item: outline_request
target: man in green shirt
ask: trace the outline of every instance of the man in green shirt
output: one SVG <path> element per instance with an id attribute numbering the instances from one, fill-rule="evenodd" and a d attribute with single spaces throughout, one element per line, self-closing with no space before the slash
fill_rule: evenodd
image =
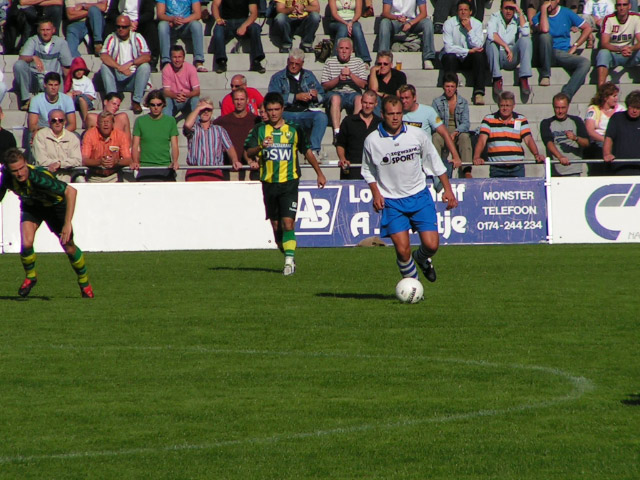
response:
<path id="1" fill-rule="evenodd" d="M 245 142 L 245 150 L 249 158 L 258 158 L 258 162 L 252 161 L 250 166 L 254 169 L 259 167 L 266 213 L 266 217 L 271 223 L 277 245 L 285 255 L 284 275 L 291 275 L 295 273 L 295 263 L 294 258 L 296 245 L 295 228 L 295 219 L 297 211 L 300 171 L 298 152 L 302 153 L 317 175 L 317 186 L 322 189 L 327 181 L 312 151 L 304 130 L 294 123 L 285 121 L 282 116 L 284 109 L 284 99 L 280 93 L 270 92 L 265 97 L 263 102 L 269 121 L 259 124 L 251 130 Z"/>
<path id="2" fill-rule="evenodd" d="M 82 297 L 93 298 L 94 294 L 88 278 L 83 252 L 73 243 L 72 217 L 74 213 L 77 193 L 74 188 L 59 180 L 48 170 L 28 165 L 22 151 L 16 148 L 11 148 L 5 152 L 0 183 L 0 202 L 8 190 L 12 190 L 21 200 L 21 259 L 26 275 L 25 279 L 18 292 L 20 296 L 27 297 L 37 282 L 37 276 L 35 268 L 36 257 L 33 247 L 36 232 L 43 220 L 52 232 L 59 237 L 60 243 L 77 275 Z"/>
<path id="3" fill-rule="evenodd" d="M 147 96 L 145 104 L 150 110 L 149 114 L 137 118 L 134 125 L 133 133 L 132 156 L 131 168 L 138 171 L 140 167 L 158 167 L 153 169 L 140 170 L 137 176 L 137 181 L 175 181 L 177 171 L 179 167 L 178 131 L 175 118 L 163 114 L 162 110 L 167 104 L 162 90 L 153 90 Z"/>

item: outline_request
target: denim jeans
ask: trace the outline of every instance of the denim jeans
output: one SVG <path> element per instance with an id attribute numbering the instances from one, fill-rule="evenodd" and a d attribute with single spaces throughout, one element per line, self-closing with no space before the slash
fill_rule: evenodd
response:
<path id="1" fill-rule="evenodd" d="M 211 41 L 214 47 L 214 57 L 216 62 L 227 60 L 225 46 L 228 41 L 236 36 L 236 31 L 246 19 L 226 19 L 226 25 L 216 25 L 214 29 Z M 255 22 L 249 26 L 244 37 L 250 39 L 250 64 L 263 60 L 265 57 L 261 40 L 261 27 Z"/>
<path id="2" fill-rule="evenodd" d="M 412 27 L 408 33 L 418 34 L 422 32 L 422 61 L 435 59 L 433 24 L 431 20 L 427 18 Z M 387 50 L 391 50 L 392 38 L 402 30 L 403 25 L 400 21 L 384 18 L 380 21 L 379 32 L 379 44 L 378 51 Z"/>
<path id="3" fill-rule="evenodd" d="M 285 14 L 279 13 L 273 21 L 272 26 L 274 33 L 279 39 L 282 47 L 291 48 L 293 44 L 293 35 L 298 34 L 301 38 L 301 46 L 306 47 L 312 47 L 315 39 L 315 35 L 321 20 L 319 12 L 310 12 L 307 16 L 301 19 L 290 18 Z"/>
<path id="4" fill-rule="evenodd" d="M 285 111 L 283 114 L 284 119 L 288 121 L 292 121 L 297 123 L 301 126 L 308 132 L 310 131 L 310 141 L 312 150 L 317 151 L 321 150 L 322 140 L 328 125 L 328 119 L 325 113 L 320 111 L 289 112 Z"/>
<path id="5" fill-rule="evenodd" d="M 366 63 L 370 64 L 372 60 L 361 25 L 358 21 L 352 24 L 352 34 L 351 38 L 353 42 L 356 55 Z M 348 37 L 348 33 L 347 26 L 344 24 L 336 21 L 332 21 L 329 26 L 330 33 L 334 38 L 334 50 L 333 55 L 337 55 L 337 48 L 338 40 L 342 38 Z"/>
<path id="6" fill-rule="evenodd" d="M 485 87 L 485 76 L 487 60 L 484 52 L 476 52 L 474 53 L 469 53 L 465 58 L 461 58 L 452 53 L 448 54 L 443 54 L 441 59 L 442 63 L 442 70 L 445 72 L 457 72 L 460 70 L 470 70 L 475 73 L 472 75 L 473 79 L 473 93 L 484 95 Z"/>
<path id="7" fill-rule="evenodd" d="M 487 41 L 485 47 L 489 67 L 493 78 L 501 78 L 502 74 L 501 69 L 509 70 L 513 70 L 520 65 L 519 70 L 519 77 L 532 77 L 532 71 L 531 67 L 532 59 L 532 44 L 530 35 L 518 39 L 514 48 L 512 48 L 513 58 L 510 63 L 507 59 L 506 51 L 500 49 L 499 45 L 491 41 Z"/>
<path id="8" fill-rule="evenodd" d="M 519 178 L 525 176 L 525 169 L 524 165 L 514 165 L 510 166 L 506 165 L 490 165 L 489 171 L 490 169 L 489 178 Z"/>
<path id="9" fill-rule="evenodd" d="M 87 33 L 91 32 L 94 45 L 103 41 L 103 32 L 105 23 L 104 14 L 97 6 L 91 6 L 88 11 L 88 15 L 86 19 L 81 20 L 69 23 L 66 33 L 66 38 L 71 54 L 74 58 L 79 56 L 78 47 Z"/>
<path id="10" fill-rule="evenodd" d="M 158 25 L 158 33 L 160 46 L 161 64 L 170 63 L 170 49 L 171 45 L 175 44 L 177 38 L 183 39 L 190 36 L 193 48 L 194 63 L 204 63 L 204 38 L 202 24 L 200 21 L 193 21 L 186 24 L 175 27 L 170 27 L 169 23 L 165 21 L 160 21 Z"/>
<path id="11" fill-rule="evenodd" d="M 621 53 L 613 52 L 607 49 L 599 49 L 596 59 L 596 66 L 598 67 L 602 66 L 608 69 L 614 68 L 618 66 L 631 67 L 637 66 L 640 62 L 640 51 L 636 51 L 631 57 L 624 57 Z"/>
<path id="12" fill-rule="evenodd" d="M 22 102 L 26 102 L 30 97 L 30 93 L 37 93 L 44 90 L 44 74 L 31 69 L 30 64 L 22 60 L 17 60 L 13 66 L 14 80 L 16 87 L 19 92 L 19 98 Z"/>
<path id="13" fill-rule="evenodd" d="M 7 85 L 2 81 L 0 81 L 0 103 L 1 103 L 5 96 L 8 89 Z"/>
<path id="14" fill-rule="evenodd" d="M 586 58 L 553 48 L 553 43 L 551 35 L 547 33 L 543 33 L 538 35 L 541 68 L 540 69 L 540 77 L 551 77 L 551 66 L 556 65 L 568 70 L 571 76 L 568 83 L 562 87 L 561 91 L 566 94 L 571 98 L 584 83 L 587 75 L 591 67 L 590 61 Z"/>
<path id="15" fill-rule="evenodd" d="M 178 113 L 182 112 L 186 118 L 197 106 L 199 101 L 199 97 L 197 96 L 192 97 L 185 102 L 179 102 L 165 95 L 166 105 L 163 110 L 163 114 L 169 116 L 175 117 Z"/>
<path id="16" fill-rule="evenodd" d="M 133 102 L 141 103 L 143 98 L 146 87 L 150 77 L 150 66 L 147 62 L 138 66 L 136 72 L 128 77 L 103 64 L 100 69 L 100 72 L 104 87 L 106 93 L 125 91 L 133 92 L 132 97 Z"/>

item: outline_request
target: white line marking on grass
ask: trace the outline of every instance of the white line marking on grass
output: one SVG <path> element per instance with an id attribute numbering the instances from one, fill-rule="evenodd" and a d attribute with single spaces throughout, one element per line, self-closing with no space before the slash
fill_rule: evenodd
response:
<path id="1" fill-rule="evenodd" d="M 382 430 L 416 426 L 426 424 L 445 423 L 515 413 L 557 405 L 563 402 L 577 399 L 587 392 L 594 389 L 594 384 L 587 378 L 574 375 L 559 369 L 534 365 L 510 364 L 471 360 L 422 356 L 383 355 L 322 352 L 271 351 L 261 350 L 238 350 L 216 349 L 203 346 L 193 346 L 185 347 L 168 345 L 164 346 L 112 346 L 78 347 L 71 345 L 51 345 L 53 349 L 86 351 L 91 350 L 128 350 L 151 351 L 173 350 L 224 355 L 289 356 L 393 360 L 414 360 L 477 366 L 491 368 L 503 368 L 534 371 L 566 379 L 572 386 L 572 390 L 567 395 L 534 403 L 528 403 L 501 409 L 489 409 L 457 414 L 441 415 L 428 418 L 403 420 L 394 422 L 366 424 L 340 428 L 317 430 L 308 432 L 277 434 L 271 436 L 239 439 L 197 444 L 182 444 L 163 447 L 145 447 L 129 449 L 75 452 L 53 454 L 5 456 L 0 458 L 0 464 L 26 463 L 36 461 L 65 460 L 81 458 L 112 457 L 132 455 L 208 450 L 246 444 L 268 444 L 277 442 L 364 432 L 375 430 Z"/>

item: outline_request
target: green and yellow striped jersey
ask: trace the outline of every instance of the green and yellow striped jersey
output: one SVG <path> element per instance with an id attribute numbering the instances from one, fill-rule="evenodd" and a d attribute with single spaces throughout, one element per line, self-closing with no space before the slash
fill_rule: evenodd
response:
<path id="1" fill-rule="evenodd" d="M 2 171 L 2 179 L 0 185 L 0 201 L 3 198 L 7 190 L 13 191 L 20 199 L 22 204 L 29 205 L 38 205 L 46 207 L 61 204 L 65 199 L 65 192 L 67 184 L 57 179 L 54 174 L 41 167 L 35 167 L 32 165 L 27 165 L 29 170 L 29 175 L 26 182 L 21 183 L 14 179 L 7 169 Z"/>
<path id="2" fill-rule="evenodd" d="M 298 152 L 305 154 L 310 147 L 307 136 L 302 128 L 294 122 L 285 122 L 278 130 L 267 123 L 260 123 L 251 130 L 245 142 L 245 149 L 261 146 L 264 139 L 268 137 L 273 137 L 273 143 L 271 147 L 261 150 L 259 155 L 260 167 L 260 180 L 267 183 L 282 183 L 300 178 L 300 172 Z"/>

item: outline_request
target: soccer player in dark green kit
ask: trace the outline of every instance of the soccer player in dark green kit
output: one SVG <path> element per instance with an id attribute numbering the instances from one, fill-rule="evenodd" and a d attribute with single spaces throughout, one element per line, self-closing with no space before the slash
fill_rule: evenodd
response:
<path id="1" fill-rule="evenodd" d="M 35 234 L 43 220 L 52 232 L 59 236 L 60 243 L 68 257 L 73 268 L 77 275 L 82 298 L 93 298 L 94 294 L 89 281 L 83 253 L 73 242 L 72 219 L 74 213 L 77 193 L 74 188 L 59 180 L 47 170 L 28 165 L 21 150 L 13 147 L 5 152 L 0 185 L 0 202 L 4 197 L 8 189 L 12 191 L 21 199 L 21 260 L 27 277 L 19 289 L 18 294 L 26 298 L 37 282 L 35 266 L 36 257 L 33 247 Z"/>
<path id="2" fill-rule="evenodd" d="M 284 109 L 284 99 L 278 92 L 270 92 L 264 98 L 263 102 L 268 118 L 267 122 L 259 124 L 251 130 L 245 142 L 245 150 L 250 159 L 258 156 L 266 215 L 271 223 L 277 245 L 285 255 L 285 265 L 282 273 L 287 276 L 295 273 L 295 265 L 294 256 L 296 247 L 295 226 L 295 217 L 297 212 L 298 190 L 300 171 L 298 159 L 298 152 L 302 153 L 317 173 L 317 186 L 322 189 L 327 181 L 312 151 L 306 135 L 297 124 L 285 121 L 282 116 Z M 256 162 L 252 162 L 252 168 L 258 167 Z"/>

